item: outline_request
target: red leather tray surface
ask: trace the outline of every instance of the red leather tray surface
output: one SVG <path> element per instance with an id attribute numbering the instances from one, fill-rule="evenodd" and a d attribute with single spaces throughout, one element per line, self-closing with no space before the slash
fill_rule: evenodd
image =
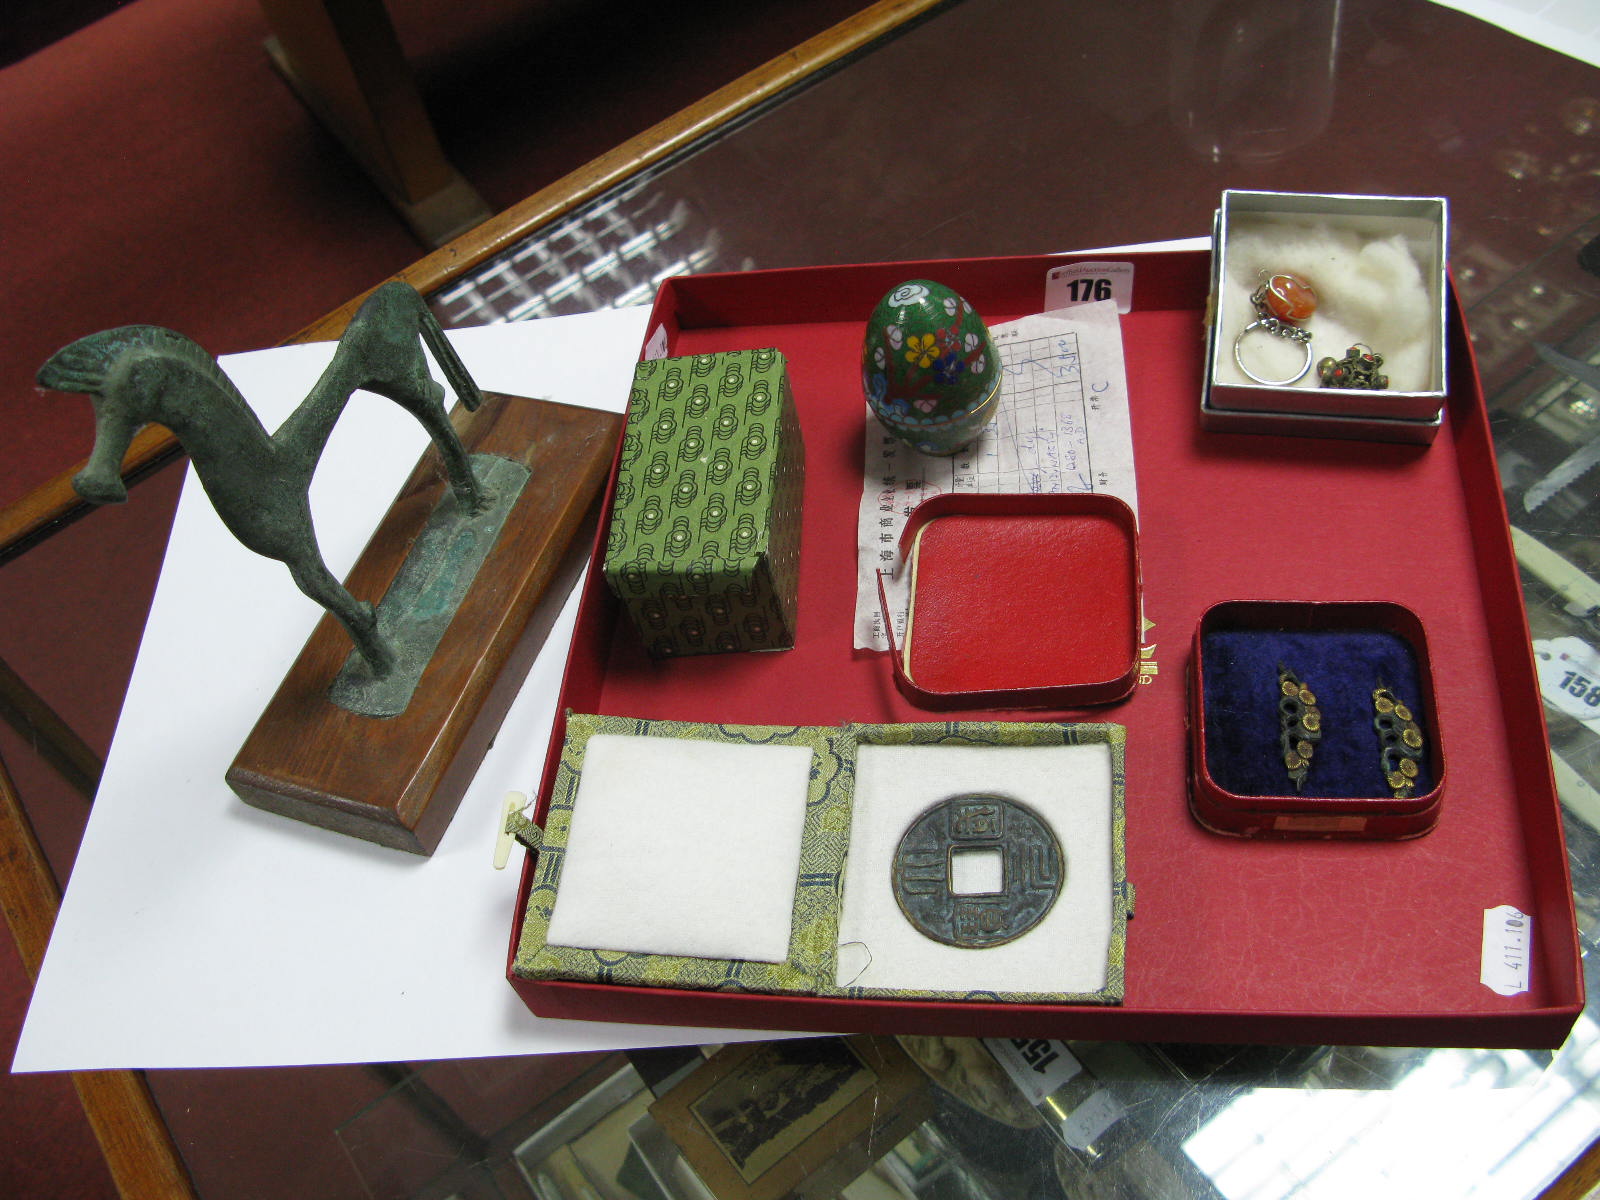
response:
<path id="1" fill-rule="evenodd" d="M 829 725 L 983 717 L 1112 720 L 1127 726 L 1126 858 L 1137 901 L 1127 937 L 1126 1002 L 1117 1008 L 799 998 L 512 980 L 530 1007 L 544 1016 L 767 1029 L 1052 1036 L 1091 1039 L 1556 1047 L 1583 1006 L 1583 988 L 1566 856 L 1521 596 L 1483 404 L 1461 318 L 1452 300 L 1450 396 L 1442 433 L 1430 447 L 1202 431 L 1198 417 L 1210 257 L 1207 252 L 1137 254 L 1133 311 L 1121 318 L 1139 486 L 1139 554 L 1154 673 L 1121 704 L 1067 711 L 928 713 L 898 694 L 886 655 L 852 650 L 856 516 L 861 487 L 864 408 L 858 366 L 864 319 L 880 296 L 906 278 L 935 278 L 957 289 L 993 324 L 1039 311 L 1051 257 L 814 268 L 674 279 L 663 286 L 647 332 L 664 331 L 672 354 L 777 346 L 787 356 L 807 453 L 797 646 L 789 652 L 650 661 L 592 568 L 563 688 L 564 710 L 713 722 Z M 1251 841 L 1208 834 L 1189 815 L 1185 671 L 1190 640 L 1206 608 L 1233 599 L 1386 600 L 1411 608 L 1427 628 L 1441 735 L 1451 752 L 1449 791 L 1438 826 L 1424 837 L 1396 842 Z M 1530 991 L 1504 998 L 1480 983 L 1483 910 L 1504 903 L 1533 915 Z M 529 855 L 515 925 L 536 864 Z M 547 767 L 539 805 L 547 804 L 552 771 Z"/>

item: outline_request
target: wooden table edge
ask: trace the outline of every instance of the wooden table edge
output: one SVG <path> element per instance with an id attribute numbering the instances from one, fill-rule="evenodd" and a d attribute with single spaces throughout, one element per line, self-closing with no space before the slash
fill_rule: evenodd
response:
<path id="1" fill-rule="evenodd" d="M 945 4 L 949 0 L 878 0 L 869 6 L 626 141 L 462 235 L 394 276 L 427 294 L 645 170 L 667 162 L 702 139 L 761 109 L 785 92 L 820 75 Z M 365 292 L 299 331 L 290 342 L 336 339 L 365 297 Z"/>

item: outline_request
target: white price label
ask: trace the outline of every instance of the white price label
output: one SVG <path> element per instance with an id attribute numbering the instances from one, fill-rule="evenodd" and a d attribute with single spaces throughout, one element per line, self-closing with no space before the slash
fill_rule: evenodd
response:
<path id="1" fill-rule="evenodd" d="M 1130 262 L 1078 262 L 1053 268 L 1047 273 L 1045 312 L 1051 312 L 1077 304 L 1114 299 L 1121 314 L 1131 311 L 1134 265 Z"/>
<path id="2" fill-rule="evenodd" d="M 1577 636 L 1534 641 L 1535 659 L 1541 693 L 1545 701 L 1553 707 L 1582 722 L 1600 722 L 1600 653 Z"/>
<path id="3" fill-rule="evenodd" d="M 1531 932 L 1531 917 L 1508 905 L 1501 905 L 1484 911 L 1480 981 L 1501 996 L 1517 995 L 1529 991 Z"/>
<path id="4" fill-rule="evenodd" d="M 667 353 L 669 340 L 665 323 L 657 326 L 646 343 L 642 358 L 646 361 L 658 359 L 665 357 Z"/>
<path id="5" fill-rule="evenodd" d="M 1127 1108 L 1108 1091 L 1101 1090 L 1089 1097 L 1072 1112 L 1062 1126 L 1062 1136 L 1069 1146 L 1080 1151 L 1088 1152 L 1101 1135 L 1127 1113 Z"/>
<path id="6" fill-rule="evenodd" d="M 993 1055 L 1031 1104 L 1037 1105 L 1082 1072 L 1082 1065 L 1063 1042 L 1049 1039 L 1005 1038 L 983 1039 Z"/>

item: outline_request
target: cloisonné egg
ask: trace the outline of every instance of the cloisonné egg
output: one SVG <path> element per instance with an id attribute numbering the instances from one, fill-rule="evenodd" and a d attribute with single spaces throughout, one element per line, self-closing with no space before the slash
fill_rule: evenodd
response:
<path id="1" fill-rule="evenodd" d="M 1000 367 L 990 335 L 980 316 L 965 299 L 944 284 L 914 279 L 898 286 L 880 301 L 867 321 L 862 354 L 863 388 L 869 408 L 887 429 L 925 454 L 949 456 L 971 443 L 996 413 L 1000 389 Z"/>

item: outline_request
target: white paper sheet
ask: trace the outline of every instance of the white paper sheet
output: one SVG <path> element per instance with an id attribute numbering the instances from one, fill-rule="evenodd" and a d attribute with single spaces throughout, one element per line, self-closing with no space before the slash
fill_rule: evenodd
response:
<path id="1" fill-rule="evenodd" d="M 876 573 L 898 569 L 898 539 L 910 512 L 925 500 L 944 493 L 1101 493 L 1120 497 L 1138 513 L 1130 417 L 1118 309 L 1114 300 L 1103 300 L 994 326 L 990 332 L 1002 365 L 1000 405 L 996 417 L 970 447 L 948 458 L 921 454 L 869 418 L 865 429 L 863 491 L 858 514 L 858 567 L 854 644 L 856 648 L 888 650 Z M 904 638 L 906 581 L 897 575 L 885 588 L 898 642 Z"/>
<path id="2" fill-rule="evenodd" d="M 1523 38 L 1592 65 L 1600 66 L 1600 10 L 1580 0 L 1564 3 L 1553 3 L 1546 0 L 1434 0 L 1442 5 L 1484 20 Z"/>
<path id="3" fill-rule="evenodd" d="M 296 591 L 283 565 L 250 554 L 227 535 L 192 476 L 186 481 L 158 590 L 101 786 L 14 1059 L 14 1070 L 265 1065 L 434 1059 L 751 1039 L 756 1033 L 542 1020 L 531 1015 L 503 978 L 520 863 L 496 873 L 492 859 L 502 796 L 537 785 L 577 603 L 567 606 L 438 850 L 426 860 L 248 808 L 226 787 L 223 774 L 322 611 Z M 463 331 L 451 337 L 481 387 L 621 412 L 644 331 L 646 309 L 636 308 Z M 335 575 L 345 575 L 426 443 L 417 422 L 388 401 L 358 393 L 337 426 L 312 491 L 323 553 Z M 272 429 L 307 392 L 332 353 L 331 343 L 230 356 L 222 364 Z"/>

